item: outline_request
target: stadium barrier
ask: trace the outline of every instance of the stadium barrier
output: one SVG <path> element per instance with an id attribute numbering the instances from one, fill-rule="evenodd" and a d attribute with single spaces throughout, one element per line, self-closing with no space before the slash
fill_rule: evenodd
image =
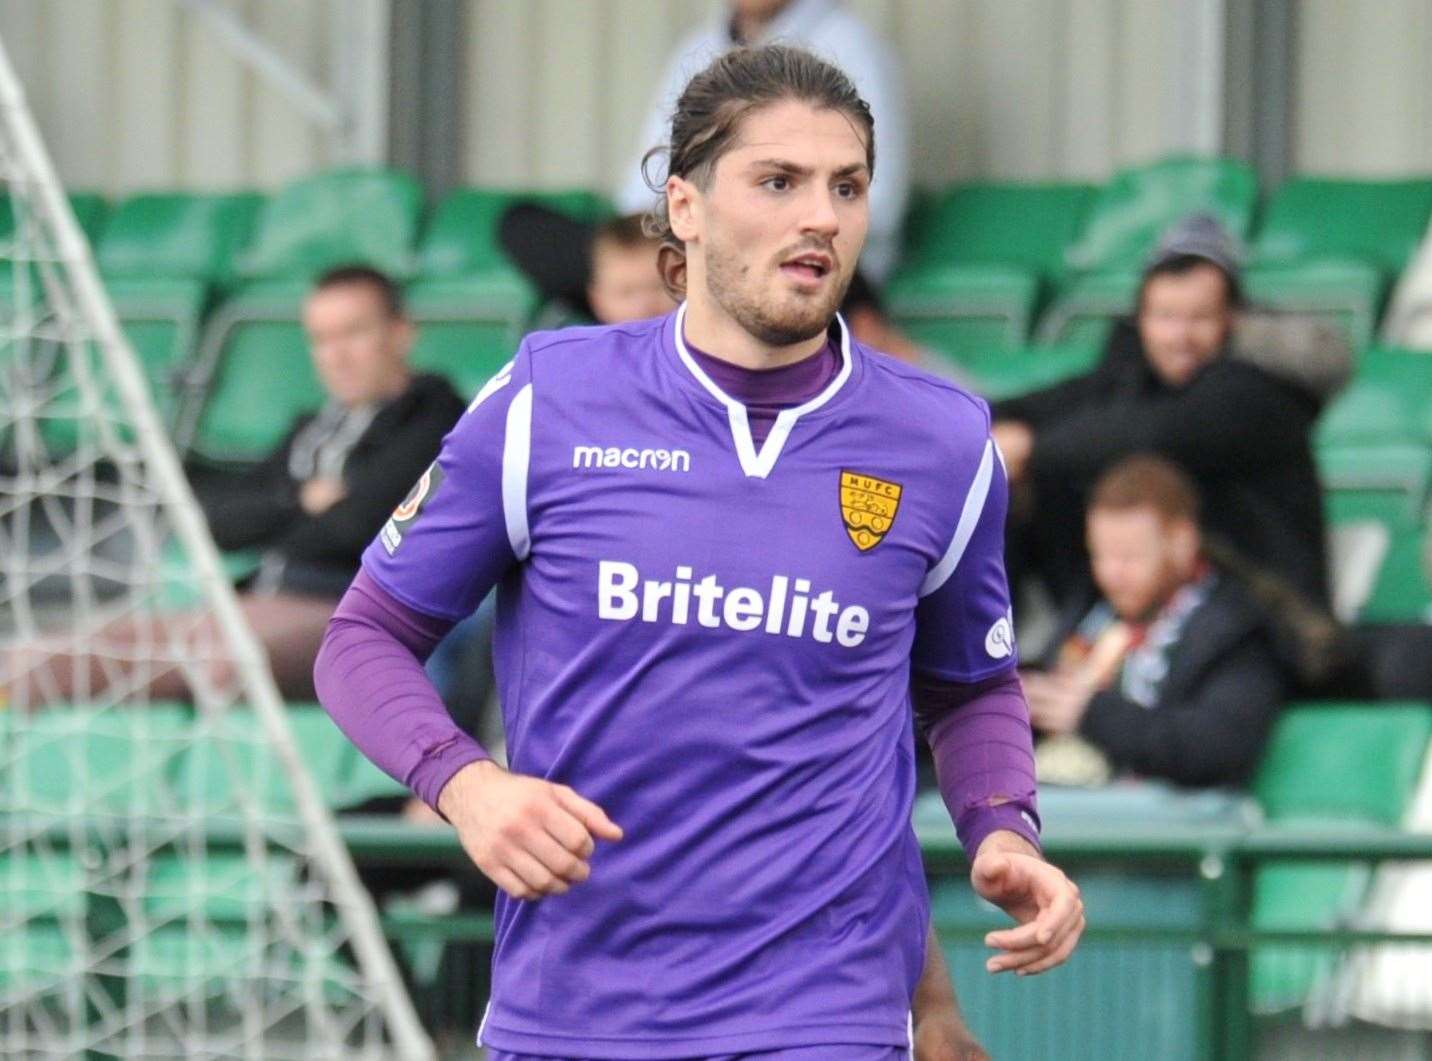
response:
<path id="1" fill-rule="evenodd" d="M 1116 824 L 1049 831 L 1045 852 L 1082 885 L 1090 926 L 1075 956 L 1063 967 L 1035 978 L 988 975 L 983 934 L 1007 919 L 971 893 L 964 856 L 949 827 L 918 829 L 931 884 L 933 917 L 968 1021 L 995 1058 L 1121 1061 L 1420 1058 L 1432 1055 L 1432 931 L 1393 926 L 1378 916 L 1379 886 L 1399 874 L 1432 872 L 1432 836 L 1369 827 L 1283 828 L 1192 825 L 1135 828 Z M 470 1037 L 483 1005 L 493 924 L 486 912 L 425 913 L 415 908 L 389 908 L 381 924 L 415 980 L 414 996 L 426 1022 L 459 1043 Z M 419 827 L 391 817 L 340 817 L 340 831 L 359 869 L 454 869 L 467 866 L 467 858 L 450 829 Z M 1292 925 L 1330 872 L 1348 874 L 1350 902 L 1314 927 L 1282 927 L 1257 913 L 1269 874 L 1292 869 L 1311 874 L 1304 892 L 1292 892 Z M 71 819 L 49 839 L 57 846 L 80 844 L 93 859 L 106 840 L 102 821 L 89 834 Z M 242 851 L 243 829 L 216 820 L 205 833 L 210 858 Z M 446 959 L 414 960 L 447 948 Z M 269 840 L 283 844 L 283 826 Z"/>

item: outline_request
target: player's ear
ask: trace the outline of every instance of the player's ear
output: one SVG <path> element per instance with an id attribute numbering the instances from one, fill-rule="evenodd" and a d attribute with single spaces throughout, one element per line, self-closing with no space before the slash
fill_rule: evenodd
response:
<path id="1" fill-rule="evenodd" d="M 699 238 L 701 213 L 701 198 L 699 188 L 684 178 L 674 175 L 669 177 L 665 189 L 667 198 L 668 218 L 673 235 L 682 242 L 691 242 Z"/>

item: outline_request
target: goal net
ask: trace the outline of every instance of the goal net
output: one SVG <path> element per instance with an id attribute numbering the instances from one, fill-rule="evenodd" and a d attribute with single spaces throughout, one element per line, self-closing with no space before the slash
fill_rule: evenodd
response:
<path id="1" fill-rule="evenodd" d="M 327 779 L 341 775 L 342 747 L 314 729 L 332 723 L 286 710 L 237 603 L 152 400 L 142 369 L 122 335 L 66 196 L 57 183 L 7 56 L 0 45 L 0 1057 L 233 1057 L 250 1058 L 427 1057 L 432 1054 L 324 801 Z M 159 695 L 177 675 L 184 693 Z"/>

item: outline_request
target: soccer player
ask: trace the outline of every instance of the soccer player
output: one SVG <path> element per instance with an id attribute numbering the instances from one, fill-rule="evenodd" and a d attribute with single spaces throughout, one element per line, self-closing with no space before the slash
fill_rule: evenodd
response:
<path id="1" fill-rule="evenodd" d="M 355 743 L 450 820 L 474 862 L 500 886 L 492 998 L 479 1036 L 495 1057 L 666 1058 L 753 1056 L 783 1061 L 883 1061 L 907 1055 L 911 1003 L 926 957 L 929 915 L 920 851 L 909 820 L 915 785 L 913 714 L 920 714 L 977 889 L 1020 923 L 989 935 L 991 971 L 1042 972 L 1068 957 L 1084 926 L 1077 889 L 1038 853 L 1030 729 L 1019 685 L 1001 550 L 1007 489 L 984 404 L 959 389 L 858 345 L 835 313 L 864 240 L 875 157 L 871 114 L 842 72 L 800 50 L 770 46 L 725 54 L 691 81 L 674 112 L 663 217 L 685 253 L 687 301 L 672 315 L 632 324 L 535 334 L 477 397 L 431 467 L 372 546 L 330 628 L 316 671 L 320 696 Z M 511 767 L 504 770 L 450 723 L 417 661 L 495 585 L 499 588 L 495 650 Z"/>

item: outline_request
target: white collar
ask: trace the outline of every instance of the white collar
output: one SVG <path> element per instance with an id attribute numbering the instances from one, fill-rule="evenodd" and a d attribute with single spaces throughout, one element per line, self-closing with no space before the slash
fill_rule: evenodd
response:
<path id="1" fill-rule="evenodd" d="M 750 428 L 746 406 L 721 390 L 692 357 L 684 341 L 684 327 L 687 305 L 684 301 L 677 310 L 674 327 L 675 349 L 687 369 L 709 394 L 725 406 L 737 455 L 745 476 L 765 479 L 769 475 L 781 453 L 794 425 L 800 417 L 825 405 L 841 388 L 850 376 L 853 365 L 849 330 L 841 315 L 835 315 L 840 331 L 841 369 L 823 391 L 805 403 L 780 411 L 759 452 L 755 448 Z"/>

